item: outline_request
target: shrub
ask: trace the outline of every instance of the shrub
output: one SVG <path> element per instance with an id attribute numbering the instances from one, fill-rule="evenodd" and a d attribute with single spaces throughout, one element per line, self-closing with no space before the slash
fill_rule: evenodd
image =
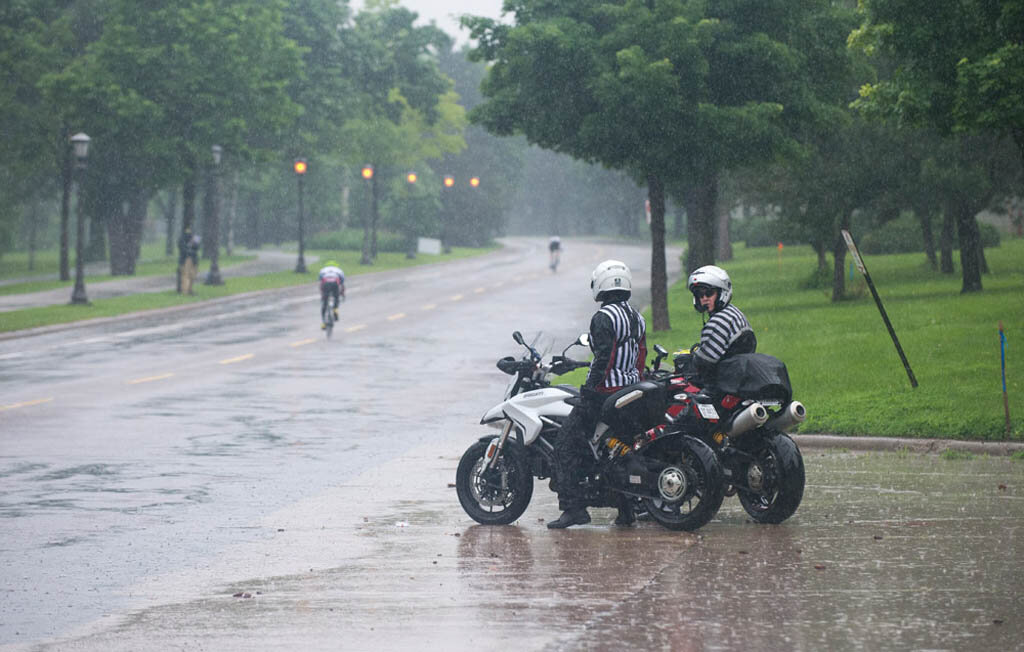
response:
<path id="1" fill-rule="evenodd" d="M 342 251 L 361 251 L 363 242 L 363 231 L 359 229 L 345 229 L 340 231 L 325 232 L 314 235 L 310 238 L 307 246 L 311 249 Z M 378 251 L 387 252 L 404 253 L 408 248 L 406 238 L 394 232 L 378 230 L 377 234 L 378 246 Z"/>
<path id="2" fill-rule="evenodd" d="M 912 215 L 904 215 L 871 230 L 860 239 L 858 246 L 863 253 L 875 255 L 900 253 L 923 252 L 923 239 L 919 223 Z"/>
<path id="3" fill-rule="evenodd" d="M 779 241 L 783 239 L 780 221 L 762 216 L 748 218 L 743 222 L 742 226 L 737 229 L 739 238 L 743 240 L 747 247 L 759 247 L 776 246 Z"/>
<path id="4" fill-rule="evenodd" d="M 916 218 L 911 214 L 905 214 L 898 218 L 873 229 L 858 241 L 858 246 L 864 254 L 886 254 L 923 252 L 924 248 L 920 226 Z M 985 223 L 979 224 L 982 245 L 986 248 L 997 247 L 1000 243 L 1000 236 L 996 227 Z M 959 246 L 958 238 L 954 232 L 954 248 Z M 937 236 L 940 225 L 933 224 Z"/>

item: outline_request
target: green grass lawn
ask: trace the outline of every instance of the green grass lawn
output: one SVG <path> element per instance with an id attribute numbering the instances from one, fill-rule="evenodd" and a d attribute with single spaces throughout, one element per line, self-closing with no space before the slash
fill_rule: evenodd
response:
<path id="1" fill-rule="evenodd" d="M 815 258 L 809 247 L 785 247 L 780 261 L 776 248 L 736 249 L 734 261 L 722 264 L 734 282 L 734 303 L 745 312 L 757 335 L 759 352 L 775 355 L 786 362 L 797 399 L 805 403 L 809 415 L 800 432 L 996 440 L 1005 438 L 998 325 L 1002 320 L 1007 337 L 1007 387 L 1010 400 L 1013 440 L 1024 438 L 1024 344 L 1024 240 L 1004 240 L 1000 247 L 985 250 L 991 273 L 983 277 L 984 292 L 960 295 L 961 277 L 931 271 L 922 254 L 865 256 L 865 263 L 919 384 L 914 390 L 864 280 L 857 271 L 847 287 L 853 297 L 836 305 L 830 302 L 830 289 L 799 289 L 815 268 Z M 671 331 L 648 333 L 649 348 L 658 342 L 671 351 L 692 345 L 698 338 L 702 323 L 683 282 L 669 290 Z"/>
<path id="2" fill-rule="evenodd" d="M 249 292 L 302 285 L 316 286 L 319 267 L 310 263 L 306 274 L 298 274 L 293 271 L 283 271 L 248 277 L 226 278 L 223 286 L 208 286 L 201 282 L 209 264 L 201 260 L 194 296 L 180 295 L 175 292 L 142 293 L 120 297 L 95 300 L 89 305 L 64 305 L 0 312 L 0 332 L 6 332 L 96 318 L 114 316 L 138 311 L 169 307 Z M 369 273 L 447 261 L 476 255 L 494 248 L 477 249 L 454 247 L 449 254 L 434 255 L 420 254 L 414 259 L 408 259 L 404 254 L 381 252 L 373 265 L 359 265 L 361 253 L 348 251 L 307 251 L 309 258 L 319 256 L 321 261 L 332 258 L 338 262 L 348 277 Z M 176 259 L 139 265 L 152 274 L 164 274 L 173 277 L 177 263 Z M 70 299 L 71 282 L 56 282 L 47 289 L 68 285 Z M 104 279 L 86 277 L 87 294 L 90 284 Z M 220 261 L 231 260 L 235 257 L 221 257 Z M 222 261 L 221 269 L 225 269 L 227 265 Z"/>

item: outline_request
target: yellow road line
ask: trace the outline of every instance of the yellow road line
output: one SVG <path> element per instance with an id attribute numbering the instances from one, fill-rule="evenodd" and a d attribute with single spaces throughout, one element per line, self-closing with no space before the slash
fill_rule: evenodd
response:
<path id="1" fill-rule="evenodd" d="M 462 299 L 464 295 L 460 294 L 456 294 L 458 295 L 454 295 L 449 299 L 452 301 L 458 301 Z"/>
<path id="2" fill-rule="evenodd" d="M 432 310 L 436 308 L 438 306 L 435 304 L 427 304 L 422 307 L 422 310 Z"/>
<path id="3" fill-rule="evenodd" d="M 485 292 L 485 288 L 483 287 L 479 287 L 474 290 L 474 293 L 481 293 Z"/>
<path id="4" fill-rule="evenodd" d="M 291 347 L 297 347 L 309 344 L 318 340 L 310 338 L 304 340 L 298 341 L 290 344 Z"/>
<path id="5" fill-rule="evenodd" d="M 0 407 L 0 411 L 8 410 L 36 405 L 50 402 L 54 400 L 52 396 L 47 398 L 39 399 L 1 406 Z"/>
<path id="6" fill-rule="evenodd" d="M 129 379 L 128 384 L 140 384 L 150 382 L 157 381 L 165 379 L 172 377 L 175 373 L 166 373 L 164 374 L 130 380 Z"/>
<path id="7" fill-rule="evenodd" d="M 349 333 L 358 331 L 366 328 L 366 324 L 359 324 L 361 325 L 356 325 L 348 328 L 347 327 L 346 332 L 350 332 Z"/>
<path id="8" fill-rule="evenodd" d="M 406 317 L 406 313 L 397 313 L 387 317 L 387 320 L 392 321 L 404 318 Z"/>
<path id="9" fill-rule="evenodd" d="M 219 361 L 219 364 L 225 365 L 239 362 L 253 358 L 254 354 L 251 353 Z"/>

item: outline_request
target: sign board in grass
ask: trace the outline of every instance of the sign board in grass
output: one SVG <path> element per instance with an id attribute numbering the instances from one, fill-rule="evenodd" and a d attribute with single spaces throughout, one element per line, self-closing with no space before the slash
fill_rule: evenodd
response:
<path id="1" fill-rule="evenodd" d="M 851 235 L 847 230 L 842 229 L 842 235 L 858 269 L 864 277 L 890 336 L 898 353 L 913 388 L 917 387 L 918 383 L 908 361 L 875 287 Z"/>

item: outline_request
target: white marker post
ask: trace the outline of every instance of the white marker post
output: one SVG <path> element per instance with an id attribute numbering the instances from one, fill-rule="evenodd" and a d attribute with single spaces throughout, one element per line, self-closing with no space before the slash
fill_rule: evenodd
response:
<path id="1" fill-rule="evenodd" d="M 916 388 L 918 384 L 889 319 L 869 274 L 850 233 L 844 228 L 841 233 L 858 269 L 864 277 L 870 290 L 884 322 L 907 373 L 912 388 Z"/>
<path id="2" fill-rule="evenodd" d="M 998 323 L 1000 341 L 1001 367 L 1003 400 L 1004 404 L 1006 436 L 1008 440 L 1011 436 L 1011 424 L 1006 381 L 1006 364 L 1005 359 L 1006 341 L 1006 337 L 1001 319 Z"/>

